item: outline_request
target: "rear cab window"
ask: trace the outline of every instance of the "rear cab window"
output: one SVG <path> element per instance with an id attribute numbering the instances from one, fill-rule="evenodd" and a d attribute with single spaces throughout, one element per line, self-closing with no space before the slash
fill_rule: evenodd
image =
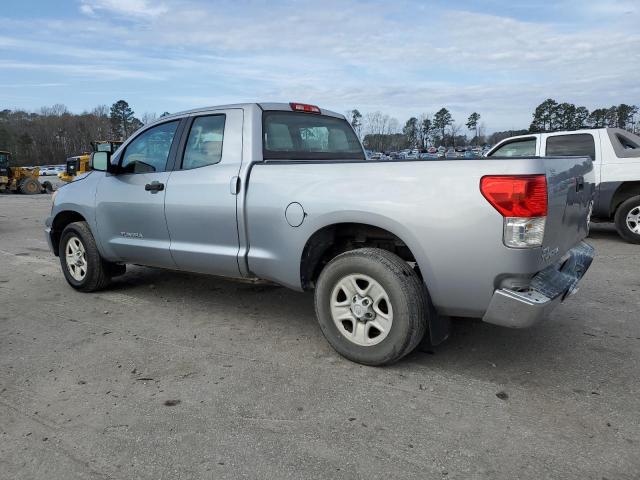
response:
<path id="1" fill-rule="evenodd" d="M 277 111 L 264 111 L 263 116 L 263 159 L 268 160 L 355 160 L 362 161 L 366 160 L 364 152 L 358 139 L 348 122 L 344 119 L 312 113 Z"/>
<path id="2" fill-rule="evenodd" d="M 571 134 L 569 135 L 559 135 L 549 136 L 546 141 L 545 156 L 576 156 L 589 157 L 595 161 L 596 154 L 594 137 L 590 134 Z"/>

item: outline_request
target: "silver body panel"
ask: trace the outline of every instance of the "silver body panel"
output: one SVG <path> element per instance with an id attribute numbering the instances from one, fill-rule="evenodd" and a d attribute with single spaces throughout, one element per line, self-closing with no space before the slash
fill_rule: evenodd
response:
<path id="1" fill-rule="evenodd" d="M 587 235 L 586 217 L 593 190 L 593 171 L 589 158 L 556 158 L 552 165 L 539 158 L 426 161 L 262 162 L 262 108 L 288 110 L 288 104 L 243 104 L 201 109 L 174 115 L 163 120 L 219 113 L 227 113 L 222 162 L 192 170 L 178 170 L 152 174 L 114 175 L 97 171 L 60 189 L 47 224 L 50 228 L 57 213 L 76 210 L 88 221 L 103 256 L 108 260 L 235 277 L 261 277 L 294 289 L 302 290 L 300 269 L 303 250 L 310 237 L 325 226 L 343 223 L 358 223 L 382 228 L 396 235 L 407 245 L 415 257 L 435 307 L 441 314 L 483 317 L 497 289 L 526 285 L 537 273 L 556 262 Z M 543 248 L 509 249 L 503 243 L 503 218 L 480 193 L 479 184 L 483 175 L 546 174 L 549 188 L 549 208 L 548 223 Z M 285 216 L 286 207 L 296 201 L 305 210 L 302 225 L 290 226 Z M 158 176 L 167 187 L 156 195 L 144 191 L 147 175 Z M 575 190 L 575 177 L 584 178 L 585 189 L 581 194 Z M 237 194 L 229 187 L 237 175 L 239 181 Z M 140 233 L 135 239 L 120 232 Z M 344 118 L 338 114 L 323 110 L 323 114 Z M 118 152 L 125 150 L 131 138 Z"/>

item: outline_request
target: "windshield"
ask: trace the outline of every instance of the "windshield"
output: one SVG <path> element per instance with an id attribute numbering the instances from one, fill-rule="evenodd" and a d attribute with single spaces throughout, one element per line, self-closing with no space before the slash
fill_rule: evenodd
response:
<path id="1" fill-rule="evenodd" d="M 280 111 L 268 111 L 263 113 L 263 147 L 264 159 L 297 160 L 365 160 L 364 152 L 353 130 L 346 120 L 338 118 L 314 114 Z"/>

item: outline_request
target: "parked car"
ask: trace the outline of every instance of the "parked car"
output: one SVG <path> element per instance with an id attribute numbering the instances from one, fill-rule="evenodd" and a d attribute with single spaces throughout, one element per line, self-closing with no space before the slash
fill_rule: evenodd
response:
<path id="1" fill-rule="evenodd" d="M 437 154 L 439 150 L 432 146 L 427 149 L 427 153 L 432 154 Z"/>
<path id="2" fill-rule="evenodd" d="M 614 222 L 619 235 L 628 242 L 640 244 L 640 136 L 621 129 L 613 128 L 596 129 L 523 135 L 506 139 L 496 145 L 487 155 L 491 157 L 506 156 L 565 156 L 569 155 L 588 156 L 593 160 L 596 186 L 596 196 L 591 217 L 595 221 Z"/>
<path id="3" fill-rule="evenodd" d="M 41 168 L 40 166 L 40 171 L 39 175 L 42 176 L 47 176 L 56 175 L 59 173 L 55 166 L 42 166 Z"/>
<path id="4" fill-rule="evenodd" d="M 368 162 L 355 133 L 343 115 L 306 104 L 261 103 L 210 107 L 166 116 L 134 133 L 116 152 L 94 152 L 92 172 L 58 189 L 46 225 L 46 237 L 53 253 L 58 256 L 65 279 L 73 288 L 87 293 L 105 288 L 111 278 L 125 273 L 127 263 L 229 277 L 269 280 L 294 290 L 314 292 L 315 309 L 320 328 L 332 347 L 350 360 L 370 365 L 390 364 L 405 356 L 425 338 L 436 345 L 449 335 L 449 316 L 481 317 L 485 322 L 512 327 L 525 327 L 536 323 L 576 290 L 593 257 L 593 249 L 584 243 L 594 178 L 592 161 L 587 157 L 452 161 Z"/>

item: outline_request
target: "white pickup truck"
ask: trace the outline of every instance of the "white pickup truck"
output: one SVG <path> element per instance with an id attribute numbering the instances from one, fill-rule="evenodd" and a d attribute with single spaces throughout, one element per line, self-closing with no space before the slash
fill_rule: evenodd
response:
<path id="1" fill-rule="evenodd" d="M 507 138 L 496 145 L 487 153 L 487 157 L 576 156 L 590 156 L 593 161 L 596 185 L 596 192 L 591 219 L 597 221 L 614 221 L 618 232 L 622 238 L 631 243 L 640 243 L 640 137 L 627 131 L 616 128 L 602 128 L 585 130 L 530 134 Z"/>

